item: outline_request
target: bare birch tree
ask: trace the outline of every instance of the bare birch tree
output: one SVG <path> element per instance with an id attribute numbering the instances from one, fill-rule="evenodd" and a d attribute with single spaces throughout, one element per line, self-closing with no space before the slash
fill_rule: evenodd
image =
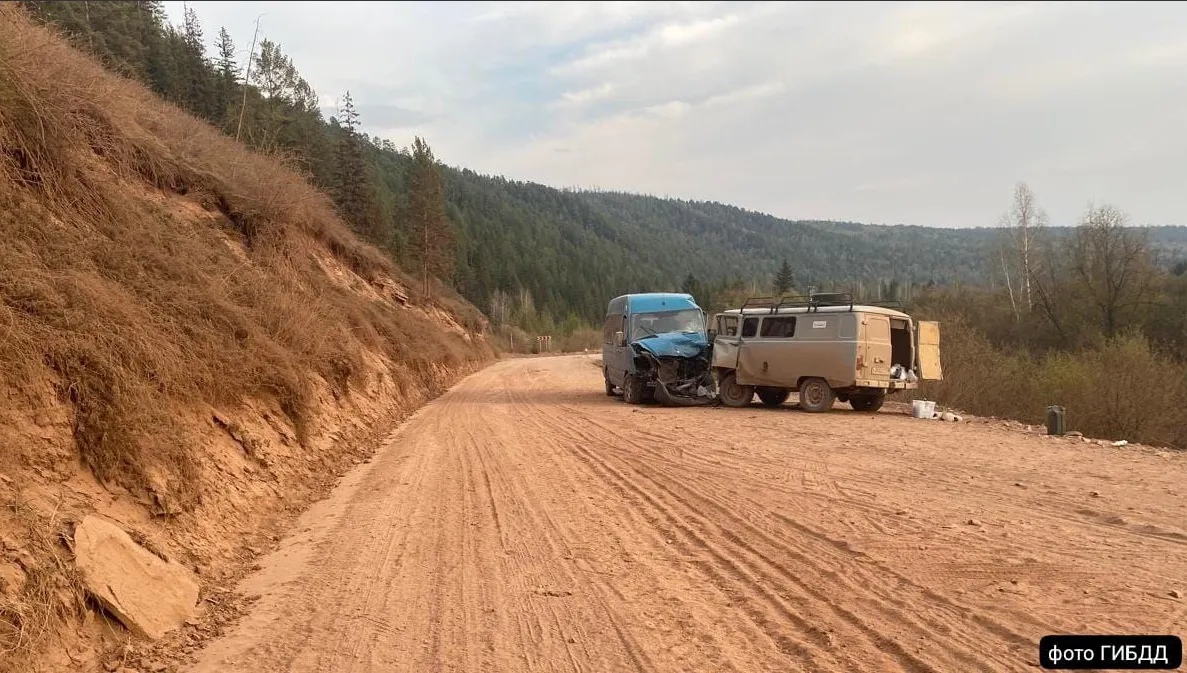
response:
<path id="1" fill-rule="evenodd" d="M 1006 240 L 999 251 L 1003 273 L 1016 319 L 1020 316 L 1019 304 L 1023 306 L 1028 313 L 1033 309 L 1034 303 L 1032 284 L 1038 271 L 1037 241 L 1047 223 L 1047 215 L 1037 204 L 1035 194 L 1025 182 L 1019 182 L 1015 187 L 1013 204 L 1008 212 L 1002 216 L 1001 223 L 1006 232 Z M 1010 272 L 1012 266 L 1017 280 L 1018 294 L 1016 299 Z"/>

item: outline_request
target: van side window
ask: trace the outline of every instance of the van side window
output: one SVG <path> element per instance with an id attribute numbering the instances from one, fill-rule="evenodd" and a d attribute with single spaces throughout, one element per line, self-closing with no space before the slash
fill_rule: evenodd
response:
<path id="1" fill-rule="evenodd" d="M 856 337 L 857 333 L 856 326 L 857 323 L 855 314 L 849 314 L 841 315 L 838 330 L 838 337 L 842 339 L 852 339 Z"/>
<path id="2" fill-rule="evenodd" d="M 745 338 L 753 337 L 757 334 L 759 319 L 757 318 L 745 318 L 742 329 L 742 337 Z"/>
<path id="3" fill-rule="evenodd" d="M 613 345 L 615 331 L 623 331 L 623 314 L 609 314 L 604 324 L 604 344 Z"/>
<path id="4" fill-rule="evenodd" d="M 723 336 L 737 336 L 738 324 L 738 318 L 729 316 L 724 316 L 720 318 L 720 328 L 719 333 Z"/>
<path id="5" fill-rule="evenodd" d="M 763 320 L 761 331 L 761 336 L 765 338 L 792 338 L 795 333 L 796 317 L 768 317 Z"/>

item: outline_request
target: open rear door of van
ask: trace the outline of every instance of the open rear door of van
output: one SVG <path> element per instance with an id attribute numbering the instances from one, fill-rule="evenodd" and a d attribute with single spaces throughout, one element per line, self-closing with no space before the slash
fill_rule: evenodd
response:
<path id="1" fill-rule="evenodd" d="M 934 321 L 918 321 L 917 326 L 917 349 L 920 378 L 924 380 L 942 380 L 942 372 L 940 354 L 940 342 L 939 323 Z"/>

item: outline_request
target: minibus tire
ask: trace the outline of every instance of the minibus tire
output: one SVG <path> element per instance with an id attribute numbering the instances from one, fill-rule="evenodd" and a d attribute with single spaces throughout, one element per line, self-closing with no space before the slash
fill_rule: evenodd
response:
<path id="1" fill-rule="evenodd" d="M 640 404 L 643 402 L 644 390 L 644 382 L 631 374 L 627 374 L 624 378 L 624 382 L 622 388 L 624 401 L 629 404 Z"/>

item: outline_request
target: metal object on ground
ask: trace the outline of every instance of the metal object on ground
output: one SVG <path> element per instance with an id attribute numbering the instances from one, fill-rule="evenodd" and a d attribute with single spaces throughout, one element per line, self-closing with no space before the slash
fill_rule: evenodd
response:
<path id="1" fill-rule="evenodd" d="M 1061 406 L 1048 406 L 1046 410 L 1046 418 L 1047 434 L 1059 436 L 1065 435 L 1066 431 L 1065 416 L 1065 409 Z"/>

